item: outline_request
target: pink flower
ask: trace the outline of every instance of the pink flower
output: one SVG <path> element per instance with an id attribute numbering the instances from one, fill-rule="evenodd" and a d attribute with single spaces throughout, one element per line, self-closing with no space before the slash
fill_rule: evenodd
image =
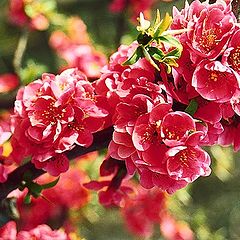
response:
<path id="1" fill-rule="evenodd" d="M 30 230 L 31 231 L 21 231 L 17 233 L 16 224 L 14 221 L 10 221 L 1 228 L 0 229 L 0 239 L 5 240 L 24 240 L 29 239 L 42 240 L 46 240 L 50 239 L 55 240 L 68 240 L 68 236 L 67 235 L 64 231 L 60 230 L 52 230 L 49 226 L 45 225 L 40 225 L 35 228 Z"/>
<path id="2" fill-rule="evenodd" d="M 234 15 L 231 11 L 231 5 L 221 0 L 216 1 L 213 5 L 206 2 L 201 3 L 200 1 L 196 0 L 190 6 L 186 5 L 184 9 L 180 12 L 175 8 L 173 12 L 173 16 L 174 22 L 172 28 L 176 29 L 187 28 L 189 31 L 183 34 L 180 38 L 182 42 L 186 42 L 189 48 L 190 55 L 193 62 L 196 63 L 200 61 L 204 58 L 211 60 L 215 60 L 226 48 L 231 35 L 235 27 L 236 19 Z"/>
<path id="3" fill-rule="evenodd" d="M 188 182 L 192 182 L 198 178 L 200 176 L 207 176 L 209 175 L 211 171 L 209 167 L 210 163 L 210 157 L 206 152 L 202 150 L 198 147 L 180 146 L 179 147 L 175 147 L 170 149 L 166 152 L 166 158 L 167 170 L 170 177 L 177 180 L 184 180 Z"/>
<path id="4" fill-rule="evenodd" d="M 190 229 L 188 225 L 182 222 L 177 222 L 174 218 L 174 217 L 167 213 L 161 218 L 160 225 L 161 234 L 164 236 L 164 239 L 169 240 L 194 240 L 194 234 L 192 230 Z"/>
<path id="5" fill-rule="evenodd" d="M 18 92 L 17 99 L 15 103 L 15 115 L 13 119 L 14 133 L 12 141 L 15 150 L 19 149 L 21 145 L 24 150 L 23 156 L 32 155 L 33 161 L 38 167 L 43 168 L 55 175 L 68 169 L 68 162 L 65 156 L 60 154 L 66 151 L 72 149 L 76 144 L 87 147 L 91 145 L 93 140 L 92 133 L 102 129 L 106 117 L 109 113 L 99 105 L 104 104 L 103 97 L 96 95 L 91 84 L 81 72 L 76 69 L 69 69 L 56 76 L 51 74 L 43 74 L 42 78 L 33 82 Z M 14 151 L 12 155 L 18 163 L 20 160 L 16 156 Z"/>
<path id="6" fill-rule="evenodd" d="M 194 72 L 192 81 L 192 85 L 199 94 L 205 99 L 221 103 L 228 102 L 232 97 L 236 90 L 240 85 L 240 79 L 237 79 L 236 75 L 233 73 L 232 69 L 228 67 L 223 65 L 218 61 L 214 61 L 204 60 L 197 66 Z"/>
<path id="7" fill-rule="evenodd" d="M 16 223 L 13 221 L 9 221 L 9 222 L 4 225 L 4 226 L 0 228 L 0 239 L 3 240 L 16 240 L 17 231 L 16 227 Z"/>
<path id="8" fill-rule="evenodd" d="M 129 8 L 130 12 L 132 17 L 131 17 L 133 21 L 136 21 L 137 17 L 138 17 L 140 12 L 144 12 L 146 14 L 151 8 L 155 0 L 131 0 L 127 2 L 128 1 L 122 0 L 112 0 L 112 2 L 109 6 L 110 11 L 116 13 L 122 12 L 128 8 Z"/>
<path id="9" fill-rule="evenodd" d="M 171 113 L 168 113 L 163 119 L 161 125 L 161 136 L 163 139 L 163 141 L 166 145 L 171 147 L 180 145 L 184 144 L 187 140 L 192 142 L 190 143 L 193 144 L 193 139 L 190 140 L 188 138 L 191 136 L 192 139 L 194 137 L 190 134 L 194 134 L 192 133 L 196 132 L 196 128 L 194 120 L 191 116 L 183 112 L 175 112 Z"/>

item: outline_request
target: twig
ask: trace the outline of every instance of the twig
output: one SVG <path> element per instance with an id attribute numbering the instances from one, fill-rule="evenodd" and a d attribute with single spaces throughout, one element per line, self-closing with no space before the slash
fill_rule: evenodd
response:
<path id="1" fill-rule="evenodd" d="M 21 67 L 22 59 L 27 46 L 28 39 L 29 33 L 29 31 L 25 29 L 20 37 L 17 47 L 17 48 L 15 52 L 13 61 L 13 65 L 16 73 L 19 74 Z"/>
<path id="2" fill-rule="evenodd" d="M 7 197 L 9 193 L 18 188 L 24 179 L 24 173 L 28 172 L 30 177 L 30 180 L 33 180 L 38 177 L 44 174 L 46 172 L 41 169 L 37 169 L 31 162 L 29 162 L 24 165 L 19 167 L 9 174 L 6 182 L 0 184 L 0 201 L 1 201 Z M 90 147 L 86 148 L 83 147 L 77 146 L 72 150 L 66 153 L 67 157 L 72 160 L 73 159 L 77 157 L 81 156 L 87 153 L 106 148 L 111 140 L 112 136 L 113 129 L 114 128 L 110 127 L 106 129 L 101 131 L 94 134 L 94 139 L 93 143 Z"/>
<path id="3" fill-rule="evenodd" d="M 232 10 L 238 21 L 239 23 L 240 21 L 240 0 L 232 0 L 232 4 L 231 2 L 232 6 Z"/>

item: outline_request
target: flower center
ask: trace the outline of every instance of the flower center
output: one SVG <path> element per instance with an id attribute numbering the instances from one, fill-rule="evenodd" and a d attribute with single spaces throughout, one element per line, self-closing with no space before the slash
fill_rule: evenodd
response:
<path id="1" fill-rule="evenodd" d="M 211 71 L 211 72 L 208 78 L 209 78 L 210 81 L 212 81 L 216 82 L 218 79 L 218 75 L 215 71 Z"/>
<path id="2" fill-rule="evenodd" d="M 213 48 L 217 46 L 219 42 L 217 39 L 217 34 L 218 34 L 222 31 L 219 29 L 207 29 L 209 30 L 204 30 L 202 36 L 199 41 L 199 43 L 205 53 L 206 53 L 210 52 Z"/>
<path id="3" fill-rule="evenodd" d="M 229 57 L 229 60 L 230 64 L 235 71 L 239 72 L 240 70 L 240 46 L 237 47 L 237 48 L 232 51 Z"/>

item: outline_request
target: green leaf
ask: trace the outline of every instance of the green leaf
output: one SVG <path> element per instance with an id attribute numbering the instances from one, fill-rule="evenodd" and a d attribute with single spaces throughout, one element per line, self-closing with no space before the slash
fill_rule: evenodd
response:
<path id="1" fill-rule="evenodd" d="M 135 63 L 142 57 L 143 57 L 142 47 L 139 46 L 134 52 L 132 56 L 124 62 L 122 64 L 123 66 L 130 65 L 134 64 Z"/>
<path id="2" fill-rule="evenodd" d="M 150 63 L 151 65 L 155 67 L 159 72 L 160 70 L 159 68 L 152 58 L 148 52 L 144 47 L 142 47 L 143 53 L 145 57 Z"/>
<path id="3" fill-rule="evenodd" d="M 176 48 L 183 49 L 183 48 L 180 42 L 174 37 L 170 35 L 164 35 L 166 36 L 162 36 L 158 37 L 159 40 L 172 46 L 175 46 Z"/>
<path id="4" fill-rule="evenodd" d="M 172 50 L 165 55 L 165 57 L 177 59 L 179 59 L 181 55 L 182 51 L 180 49 L 176 48 Z"/>
<path id="5" fill-rule="evenodd" d="M 185 112 L 191 115 L 192 117 L 194 115 L 198 108 L 198 104 L 196 100 L 192 99 L 189 104 L 187 108 L 186 107 Z"/>
<path id="6" fill-rule="evenodd" d="M 160 49 L 156 47 L 149 47 L 148 50 L 149 48 L 148 52 L 152 57 L 158 61 L 161 61 L 165 56 L 164 52 Z"/>
<path id="7" fill-rule="evenodd" d="M 172 18 L 167 12 L 165 16 L 166 17 L 164 17 L 158 27 L 157 25 L 154 33 L 154 36 L 155 38 L 161 36 L 159 35 L 163 35 L 161 34 L 168 29 L 172 22 Z"/>
<path id="8" fill-rule="evenodd" d="M 57 179 L 49 183 L 41 185 L 42 189 L 46 189 L 54 187 L 58 182 L 60 178 L 59 176 Z"/>

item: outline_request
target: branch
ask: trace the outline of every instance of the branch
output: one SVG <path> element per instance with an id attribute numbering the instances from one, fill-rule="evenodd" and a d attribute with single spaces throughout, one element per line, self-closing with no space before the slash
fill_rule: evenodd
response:
<path id="1" fill-rule="evenodd" d="M 35 168 L 34 164 L 30 162 L 29 162 L 24 165 L 19 167 L 9 174 L 6 182 L 0 184 L 0 202 L 7 197 L 9 193 L 18 188 L 23 180 L 24 174 L 24 173 L 28 172 L 30 176 L 31 180 L 33 180 L 40 176 L 44 174 L 45 172 L 44 170 Z M 87 153 L 106 148 L 111 140 L 112 136 L 113 129 L 114 128 L 110 127 L 106 129 L 101 131 L 94 134 L 94 140 L 91 146 L 87 148 L 77 146 L 73 149 L 70 151 L 66 153 L 67 157 L 71 160 L 75 158 L 83 155 Z"/>
<path id="2" fill-rule="evenodd" d="M 238 21 L 239 23 L 240 19 L 240 0 L 232 0 L 232 4 L 231 2 L 232 6 L 232 10 Z"/>

